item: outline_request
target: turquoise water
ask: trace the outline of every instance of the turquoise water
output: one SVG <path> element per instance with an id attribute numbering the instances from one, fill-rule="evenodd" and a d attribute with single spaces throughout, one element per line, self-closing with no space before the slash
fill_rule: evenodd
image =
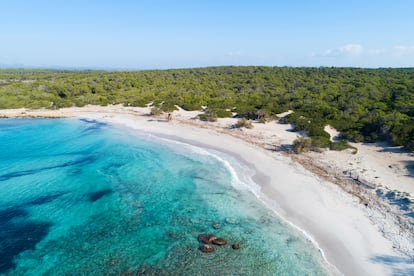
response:
<path id="1" fill-rule="evenodd" d="M 126 130 L 95 121 L 67 119 L 1 119 L 0 124 L 0 274 L 11 275 L 110 275 L 145 273 L 151 275 L 327 275 L 320 253 L 315 247 L 263 205 L 248 189 L 241 189 L 237 179 L 247 179 L 248 175 L 235 175 L 232 168 L 242 167 L 229 157 L 230 163 L 223 162 L 224 154 L 158 138 L 142 133 L 130 133 Z M 228 246 L 216 247 L 215 253 L 204 253 L 199 250 L 198 234 L 213 234 L 228 240 Z M 238 251 L 231 248 L 233 243 L 241 244 Z"/>

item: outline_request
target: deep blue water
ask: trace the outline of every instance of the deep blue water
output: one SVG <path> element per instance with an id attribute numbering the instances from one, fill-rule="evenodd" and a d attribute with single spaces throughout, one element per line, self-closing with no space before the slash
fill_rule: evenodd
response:
<path id="1" fill-rule="evenodd" d="M 162 139 L 141 133 L 134 133 L 96 121 L 67 119 L 1 119 L 0 124 L 0 274 L 13 275 L 118 275 L 124 273 L 145 273 L 151 275 L 198 275 L 323 275 L 327 273 L 318 250 L 298 233 L 283 222 L 269 210 L 247 189 L 237 189 L 237 179 L 247 179 L 240 164 L 228 157 L 229 163 L 223 161 L 227 156 L 213 151 Z M 203 253 L 198 249 L 200 245 L 197 236 L 204 233 L 210 233 L 226 239 L 230 244 L 221 247 L 215 246 L 215 253 Z M 239 243 L 241 248 L 237 251 L 231 248 L 232 243 Z"/>

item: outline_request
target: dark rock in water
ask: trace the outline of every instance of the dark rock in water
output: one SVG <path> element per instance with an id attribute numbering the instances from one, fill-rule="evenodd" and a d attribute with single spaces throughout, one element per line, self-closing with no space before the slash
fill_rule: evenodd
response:
<path id="1" fill-rule="evenodd" d="M 205 244 L 211 244 L 213 241 L 214 240 L 218 238 L 211 234 L 200 234 L 198 237 L 198 241 L 201 242 L 203 242 Z"/>
<path id="2" fill-rule="evenodd" d="M 168 235 L 169 237 L 174 239 L 178 238 L 178 235 L 177 234 L 173 232 L 169 232 Z"/>
<path id="3" fill-rule="evenodd" d="M 233 244 L 232 247 L 235 251 L 236 250 L 240 249 L 240 245 L 238 244 Z"/>
<path id="4" fill-rule="evenodd" d="M 208 244 L 205 244 L 201 246 L 200 249 L 202 252 L 207 253 L 211 253 L 215 251 L 214 247 L 213 246 Z"/>
<path id="5" fill-rule="evenodd" d="M 216 245 L 222 246 L 227 244 L 227 241 L 221 238 L 215 238 L 217 239 L 214 239 L 213 238 L 212 243 Z"/>
<path id="6" fill-rule="evenodd" d="M 113 191 L 110 189 L 105 189 L 100 191 L 94 192 L 87 194 L 89 202 L 94 202 L 100 199 L 106 195 L 111 194 Z"/>

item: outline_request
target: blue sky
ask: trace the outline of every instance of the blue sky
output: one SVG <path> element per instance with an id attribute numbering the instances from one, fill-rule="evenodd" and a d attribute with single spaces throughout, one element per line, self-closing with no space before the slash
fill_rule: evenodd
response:
<path id="1" fill-rule="evenodd" d="M 125 0 L 121 1 L 91 0 L 35 0 L 19 0 L 7 1 L 0 0 L 0 64 L 6 65 L 21 64 L 29 66 L 140 69 L 199 67 L 221 65 L 317 66 L 390 67 L 414 67 L 414 1 L 410 0 L 268 0 L 191 0 Z"/>

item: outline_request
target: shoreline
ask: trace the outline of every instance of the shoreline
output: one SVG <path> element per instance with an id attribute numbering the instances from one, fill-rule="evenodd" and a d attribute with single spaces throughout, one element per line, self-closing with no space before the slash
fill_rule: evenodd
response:
<path id="1" fill-rule="evenodd" d="M 297 231 L 309 241 L 311 242 L 314 247 L 318 250 L 325 263 L 324 265 L 327 270 L 335 275 L 343 275 L 334 264 L 329 262 L 324 251 L 310 233 L 285 218 L 280 212 L 281 211 L 279 206 L 271 206 L 271 199 L 267 197 L 260 191 L 262 187 L 270 184 L 271 180 L 266 174 L 258 170 L 255 165 L 244 159 L 237 153 L 210 144 L 206 144 L 193 140 L 189 140 L 179 136 L 166 135 L 161 133 L 155 133 L 146 130 L 139 133 L 142 134 L 148 134 L 164 141 L 167 140 L 167 143 L 174 143 L 201 148 L 208 151 L 213 151 L 211 154 L 215 155 L 219 152 L 227 157 L 231 157 L 238 160 L 236 162 L 245 166 L 254 171 L 254 173 L 251 178 L 255 185 L 259 186 L 260 190 L 256 190 L 255 188 L 248 184 L 243 183 L 251 193 L 280 219 L 290 227 Z M 141 130 L 127 126 L 118 122 L 108 122 L 116 127 L 126 128 L 134 133 Z M 234 164 L 226 159 L 223 160 L 221 154 L 216 157 L 219 158 L 221 162 L 227 162 L 232 169 L 232 172 L 234 169 L 230 163 Z M 107 120 L 98 119 L 108 123 Z M 238 186 L 233 188 L 238 189 Z"/>
<path id="2" fill-rule="evenodd" d="M 313 168 L 308 168 L 303 160 L 296 160 L 281 152 L 266 150 L 266 140 L 262 146 L 258 144 L 259 137 L 250 134 L 256 130 L 243 131 L 229 135 L 225 129 L 221 131 L 213 128 L 210 124 L 196 123 L 188 119 L 201 112 L 187 112 L 182 118 L 178 117 L 169 123 L 162 119 L 147 116 L 148 109 L 142 108 L 116 107 L 98 107 L 70 108 L 59 110 L 44 110 L 32 112 L 24 109 L 0 111 L 0 115 L 14 117 L 47 117 L 51 118 L 72 117 L 95 119 L 161 136 L 180 139 L 196 146 L 206 146 L 223 152 L 254 166 L 258 176 L 255 180 L 261 187 L 264 203 L 290 224 L 308 234 L 326 257 L 327 261 L 337 268 L 340 272 L 346 275 L 388 275 L 396 272 L 413 271 L 414 267 L 413 261 L 394 250 L 394 243 L 387 239 L 369 217 L 369 213 L 374 217 L 375 207 L 363 205 L 355 194 L 347 192 L 334 181 L 329 181 L 333 176 L 323 177 L 323 173 L 317 173 Z M 408 237 L 404 242 L 414 242 Z M 390 262 L 386 260 L 396 260 Z"/>

